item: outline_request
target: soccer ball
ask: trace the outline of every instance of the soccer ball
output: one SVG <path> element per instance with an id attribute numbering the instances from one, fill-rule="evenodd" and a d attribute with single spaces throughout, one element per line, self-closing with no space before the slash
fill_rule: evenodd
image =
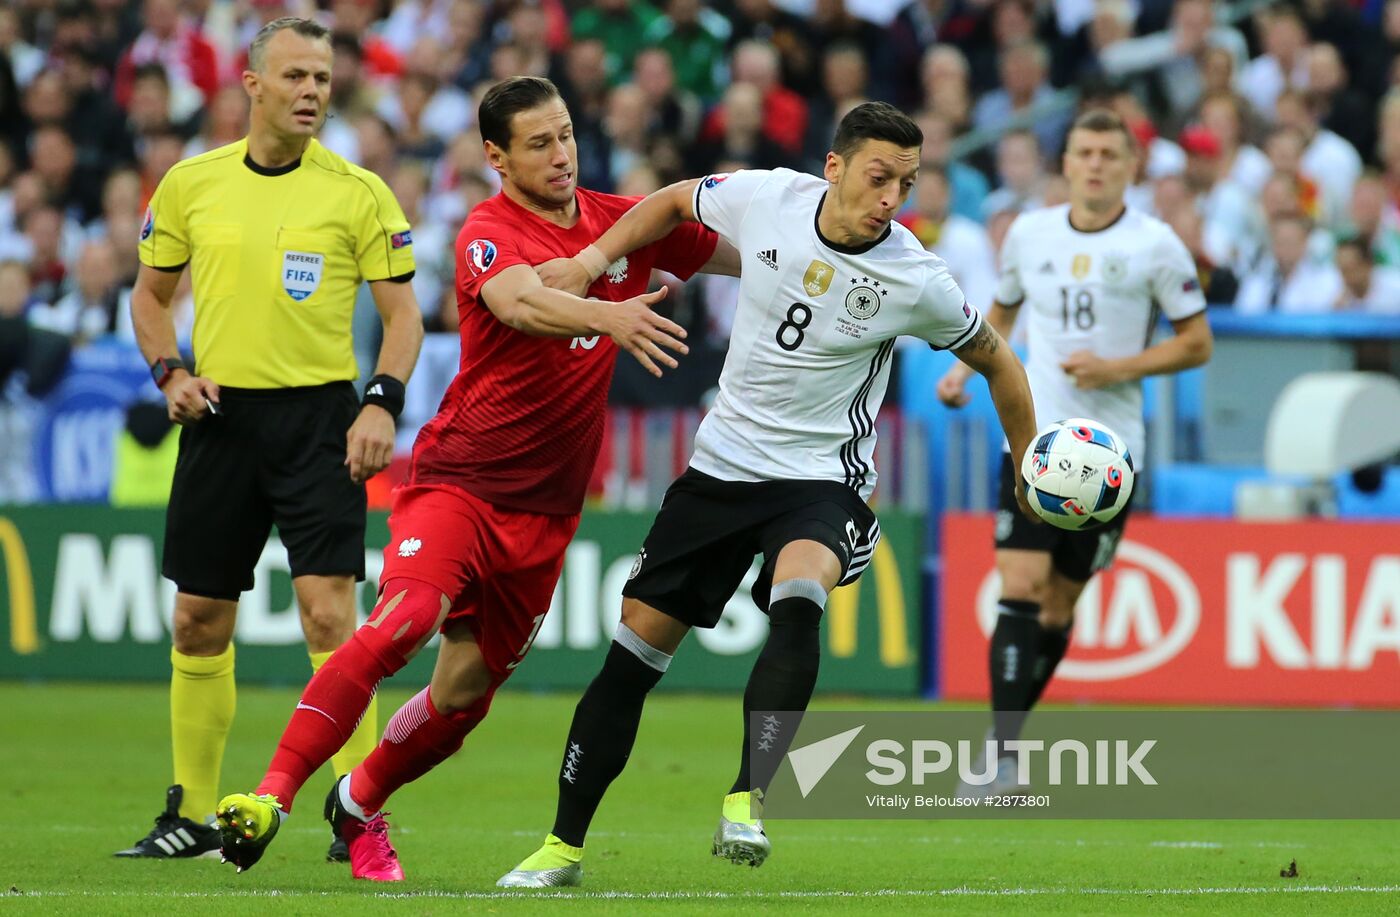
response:
<path id="1" fill-rule="evenodd" d="M 1097 527 L 1113 519 L 1129 501 L 1134 483 L 1134 468 L 1128 449 L 1120 437 L 1101 423 L 1083 418 L 1073 418 L 1049 424 L 1040 430 L 1034 443 L 1025 455 L 1021 471 L 1028 488 L 1027 497 L 1032 509 L 1048 524 L 1067 530 L 1085 530 Z"/>

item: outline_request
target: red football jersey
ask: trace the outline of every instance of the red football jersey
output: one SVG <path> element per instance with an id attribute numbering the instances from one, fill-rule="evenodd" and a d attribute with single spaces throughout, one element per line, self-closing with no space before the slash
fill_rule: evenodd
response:
<path id="1" fill-rule="evenodd" d="M 578 189 L 579 220 L 567 230 L 541 218 L 500 193 L 477 206 L 468 217 L 455 243 L 457 293 L 461 340 L 460 370 L 443 397 L 438 413 L 421 429 L 415 444 L 409 482 L 448 483 L 503 507 L 546 514 L 579 513 L 601 444 L 607 395 L 617 354 L 616 344 L 609 337 L 553 338 L 528 335 L 499 321 L 480 298 L 483 284 L 505 268 L 518 264 L 537 265 L 554 258 L 571 256 L 594 241 L 639 200 Z M 588 290 L 588 297 L 618 302 L 645 292 L 654 266 L 686 280 L 712 256 L 718 236 L 696 223 L 686 222 L 665 238 L 616 261 Z"/>

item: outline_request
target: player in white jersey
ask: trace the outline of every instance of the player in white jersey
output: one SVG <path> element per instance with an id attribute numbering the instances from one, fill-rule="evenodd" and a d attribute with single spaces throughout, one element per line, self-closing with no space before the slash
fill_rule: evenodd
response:
<path id="1" fill-rule="evenodd" d="M 578 705 L 566 745 L 555 824 L 544 845 L 497 884 L 530 887 L 578 884 L 585 832 L 602 797 L 630 754 L 647 692 L 658 682 L 690 627 L 713 627 L 757 554 L 764 556 L 753 599 L 769 614 L 770 630 L 744 694 L 744 735 L 739 774 L 724 802 L 712 850 L 733 862 L 759 866 L 771 848 L 753 806 L 780 763 L 815 686 L 820 657 L 819 622 L 830 590 L 859 576 L 872 554 L 880 530 L 866 501 L 875 487 L 874 418 L 885 392 L 895 338 L 909 334 L 952 351 L 987 378 L 1012 450 L 1019 458 L 1035 436 L 1034 411 L 1025 373 L 1012 351 L 964 298 L 941 259 L 925 251 L 908 229 L 892 221 L 916 180 L 922 136 L 912 120 L 887 104 L 858 105 L 840 123 L 822 178 L 786 170 L 742 171 L 679 183 L 647 197 L 578 257 L 540 267 L 547 283 L 582 290 L 620 257 L 668 233 L 683 220 L 701 221 L 738 249 L 743 260 L 739 304 L 716 403 L 699 428 L 690 467 L 670 488 L 623 591 L 622 620 L 603 667 Z M 749 715 L 757 711 L 796 711 L 765 722 L 763 741 L 750 759 Z"/>
<path id="2" fill-rule="evenodd" d="M 1003 243 L 996 299 L 985 320 L 1007 336 L 1019 311 L 1027 312 L 1028 369 L 1039 424 L 1078 416 L 1102 421 L 1124 438 L 1139 469 L 1145 454 L 1141 378 L 1201 366 L 1211 356 L 1212 340 L 1195 266 L 1187 248 L 1164 222 L 1125 206 L 1123 195 L 1137 165 L 1134 139 L 1117 115 L 1101 110 L 1081 114 L 1070 131 L 1063 167 L 1070 186 L 1070 204 L 1022 213 L 1011 226 Z M 1004 458 L 996 533 L 996 561 L 1002 584 L 999 613 L 991 641 L 990 668 L 995 737 L 1000 741 L 1016 738 L 1026 712 L 1036 703 L 1067 648 L 1077 599 L 1095 573 L 1111 564 L 1128 514 L 1127 508 L 1108 525 L 1088 532 L 1069 532 L 1019 519 L 1011 493 L 1023 490 L 1013 455 Z M 957 408 L 967 402 L 965 368 L 955 365 L 940 381 L 937 394 L 944 403 Z M 997 778 L 985 791 L 996 794 L 1014 785 L 1014 756 L 1002 756 Z M 1155 345 L 1150 344 L 1160 311 L 1171 321 L 1175 335 Z"/>

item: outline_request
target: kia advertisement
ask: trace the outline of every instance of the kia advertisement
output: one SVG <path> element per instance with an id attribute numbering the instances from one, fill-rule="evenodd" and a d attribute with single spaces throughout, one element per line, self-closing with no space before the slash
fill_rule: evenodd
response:
<path id="1" fill-rule="evenodd" d="M 1160 520 L 1134 516 L 1111 568 L 1093 579 L 1078 603 L 1071 648 L 1045 693 L 1047 700 L 1261 706 L 1321 706 L 1400 707 L 1400 524 L 1331 522 L 1243 523 L 1221 520 Z M 950 514 L 943 521 L 938 670 L 941 697 L 985 702 L 988 697 L 987 642 L 995 622 L 999 587 L 993 548 L 994 516 Z"/>

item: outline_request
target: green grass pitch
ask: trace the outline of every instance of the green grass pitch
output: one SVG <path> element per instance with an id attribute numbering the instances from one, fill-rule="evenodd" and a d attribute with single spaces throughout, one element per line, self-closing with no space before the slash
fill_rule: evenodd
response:
<path id="1" fill-rule="evenodd" d="M 896 821 L 769 822 L 775 854 L 760 870 L 737 867 L 711 859 L 708 842 L 734 771 L 739 728 L 738 697 L 659 695 L 651 699 L 631 763 L 606 800 L 589 838 L 584 889 L 549 894 L 497 893 L 493 881 L 536 846 L 552 819 L 560 746 L 577 697 L 504 692 L 461 754 L 391 800 L 393 835 L 409 879 L 391 888 L 350 880 L 348 867 L 322 862 L 329 835 L 319 813 L 330 772 L 316 776 L 263 862 L 244 876 L 211 860 L 152 862 L 115 860 L 109 855 L 142 835 L 161 806 L 170 771 L 165 687 L 0 683 L 0 913 L 127 915 L 171 913 L 440 915 L 444 914 L 691 914 L 764 912 L 1049 914 L 1234 913 L 1400 913 L 1400 827 L 1392 822 L 1251 821 L 1054 822 Z M 249 788 L 260 772 L 295 701 L 294 689 L 244 688 L 225 760 L 224 789 Z M 387 717 L 408 695 L 395 688 L 381 698 L 381 717 Z M 822 706 L 892 708 L 892 703 L 825 699 Z M 1279 870 L 1296 858 L 1299 877 L 1281 879 Z"/>

